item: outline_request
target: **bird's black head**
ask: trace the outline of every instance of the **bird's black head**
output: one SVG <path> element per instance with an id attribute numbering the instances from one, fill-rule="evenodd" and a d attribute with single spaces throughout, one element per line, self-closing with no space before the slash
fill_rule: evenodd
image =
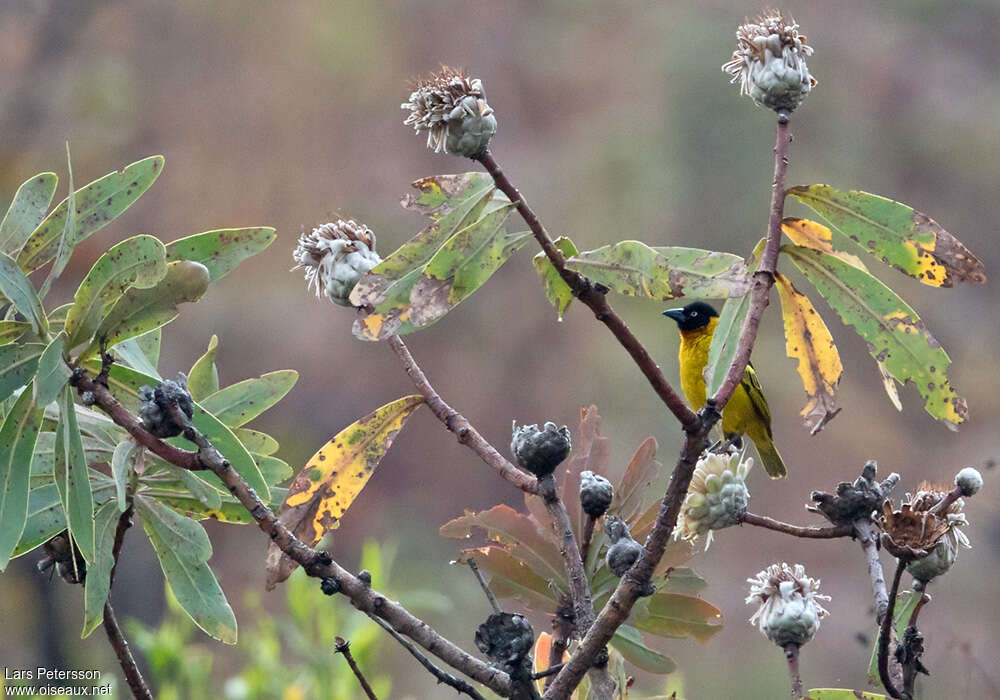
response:
<path id="1" fill-rule="evenodd" d="M 680 330 L 685 331 L 692 331 L 702 328 L 707 325 L 712 317 L 716 317 L 719 315 L 712 306 L 704 302 L 699 301 L 689 304 L 682 308 L 670 309 L 663 312 L 663 315 L 675 320 Z"/>

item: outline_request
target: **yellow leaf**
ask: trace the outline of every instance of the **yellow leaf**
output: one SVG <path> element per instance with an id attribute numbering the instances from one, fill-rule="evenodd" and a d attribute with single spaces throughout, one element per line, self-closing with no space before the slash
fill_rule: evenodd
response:
<path id="1" fill-rule="evenodd" d="M 421 395 L 411 395 L 382 406 L 341 431 L 314 454 L 293 482 L 284 501 L 279 521 L 288 527 L 308 546 L 314 546 L 326 534 L 337 527 L 340 519 L 362 490 L 408 418 L 425 401 Z M 267 567 L 269 590 L 288 577 L 296 565 L 272 543 L 269 548 Z"/>
<path id="2" fill-rule="evenodd" d="M 811 220 L 789 217 L 782 220 L 782 230 L 794 244 L 828 253 L 857 268 L 867 271 L 866 267 L 859 257 L 833 248 L 833 233 L 828 227 Z"/>
<path id="3" fill-rule="evenodd" d="M 818 431 L 837 414 L 835 391 L 844 370 L 831 334 L 808 298 L 794 287 L 790 280 L 779 273 L 775 276 L 783 313 L 787 356 L 798 360 L 798 369 L 808 400 L 801 413 L 814 433 Z"/>

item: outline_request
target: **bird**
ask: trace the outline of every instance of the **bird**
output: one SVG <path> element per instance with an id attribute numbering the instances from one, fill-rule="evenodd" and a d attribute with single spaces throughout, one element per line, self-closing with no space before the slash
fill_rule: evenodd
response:
<path id="1" fill-rule="evenodd" d="M 746 435 L 753 441 L 765 469 L 772 478 L 786 477 L 787 469 L 773 441 L 770 411 L 762 388 L 752 365 L 748 364 L 740 381 L 723 411 L 722 430 L 726 436 Z M 689 403 L 696 409 L 706 404 L 707 394 L 703 371 L 707 362 L 712 338 L 718 323 L 718 313 L 710 304 L 698 301 L 679 308 L 665 310 L 663 314 L 677 323 L 681 338 L 678 356 L 682 389 Z"/>

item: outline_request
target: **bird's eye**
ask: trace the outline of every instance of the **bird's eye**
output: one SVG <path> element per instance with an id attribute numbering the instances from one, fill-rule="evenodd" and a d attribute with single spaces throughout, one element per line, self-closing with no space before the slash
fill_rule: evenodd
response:
<path id="1" fill-rule="evenodd" d="M 696 311 L 691 311 L 689 314 L 689 316 L 693 318 L 694 317 L 698 316 L 698 312 Z"/>

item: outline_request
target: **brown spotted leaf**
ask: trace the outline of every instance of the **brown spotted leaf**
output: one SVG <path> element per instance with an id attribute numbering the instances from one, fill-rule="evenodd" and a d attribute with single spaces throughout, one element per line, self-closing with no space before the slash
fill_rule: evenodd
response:
<path id="1" fill-rule="evenodd" d="M 749 289 L 750 279 L 744 259 L 732 254 L 685 247 L 651 247 L 639 241 L 629 240 L 580 253 L 567 261 L 567 267 L 621 294 L 664 301 L 689 296 L 712 298 L 742 297 Z"/>
<path id="2" fill-rule="evenodd" d="M 791 217 L 782 220 L 782 231 L 794 244 L 828 253 L 863 270 L 868 270 L 861 259 L 854 255 L 834 248 L 833 243 L 835 242 L 842 247 L 854 246 L 844 234 L 811 220 Z"/>
<path id="3" fill-rule="evenodd" d="M 340 519 L 362 490 L 408 418 L 425 401 L 421 395 L 411 395 L 382 406 L 341 431 L 314 454 L 293 482 L 284 501 L 279 521 L 291 529 L 297 537 L 309 546 L 314 546 L 327 533 L 338 526 Z M 269 548 L 267 566 L 267 589 L 271 589 L 290 575 L 296 565 L 271 542 Z"/>
<path id="4" fill-rule="evenodd" d="M 983 263 L 958 240 L 932 219 L 904 204 L 862 191 L 841 191 L 825 185 L 791 187 L 787 193 L 816 211 L 834 227 L 885 263 L 930 286 L 950 287 L 957 282 L 984 284 L 986 279 Z"/>
<path id="5" fill-rule="evenodd" d="M 789 279 L 779 273 L 775 277 L 781 303 L 786 341 L 786 352 L 789 358 L 798 359 L 798 369 L 807 397 L 807 402 L 801 413 L 810 429 L 816 432 L 838 412 L 835 393 L 843 371 L 843 366 L 830 332 L 808 297 L 795 288 Z"/>

